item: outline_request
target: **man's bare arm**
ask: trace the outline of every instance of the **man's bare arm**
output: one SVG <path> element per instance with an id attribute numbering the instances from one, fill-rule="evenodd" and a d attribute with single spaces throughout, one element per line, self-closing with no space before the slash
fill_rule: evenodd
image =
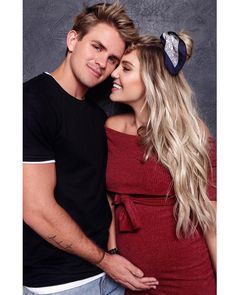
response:
<path id="1" fill-rule="evenodd" d="M 23 202 L 24 200 L 23 211 L 24 221 L 35 231 L 47 241 L 60 249 L 73 254 L 78 255 L 94 264 L 98 263 L 104 257 L 104 252 L 97 246 L 86 236 L 78 225 L 60 205 L 56 201 L 54 197 L 54 191 L 56 180 L 55 164 L 52 163 L 48 164 L 23 164 L 23 173 L 24 183 L 23 188 L 24 192 Z"/>

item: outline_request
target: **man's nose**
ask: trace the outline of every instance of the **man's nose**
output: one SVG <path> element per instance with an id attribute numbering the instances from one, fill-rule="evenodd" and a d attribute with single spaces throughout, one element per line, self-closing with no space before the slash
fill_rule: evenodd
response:
<path id="1" fill-rule="evenodd" d="M 106 68 L 107 63 L 107 59 L 104 55 L 104 57 L 102 56 L 98 56 L 100 57 L 95 58 L 95 63 L 97 64 L 102 68 Z"/>

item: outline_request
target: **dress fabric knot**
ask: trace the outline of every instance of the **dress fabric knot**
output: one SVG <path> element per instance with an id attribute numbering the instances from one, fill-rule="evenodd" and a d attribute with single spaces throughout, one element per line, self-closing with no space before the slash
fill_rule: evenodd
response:
<path id="1" fill-rule="evenodd" d="M 118 206 L 117 210 L 119 210 L 118 217 L 118 227 L 120 232 L 135 232 L 141 228 L 141 223 L 135 207 L 135 202 L 130 196 L 122 194 L 123 195 L 117 194 L 116 194 L 114 198 L 113 205 Z"/>

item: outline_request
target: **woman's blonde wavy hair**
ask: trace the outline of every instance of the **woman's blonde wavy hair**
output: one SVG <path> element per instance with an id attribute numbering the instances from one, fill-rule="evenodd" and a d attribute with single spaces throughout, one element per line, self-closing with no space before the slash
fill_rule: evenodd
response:
<path id="1" fill-rule="evenodd" d="M 149 112 L 149 119 L 146 125 L 139 129 L 139 134 L 146 149 L 144 159 L 147 160 L 150 156 L 154 154 L 162 164 L 166 166 L 170 172 L 173 180 L 173 184 L 177 200 L 174 209 L 174 215 L 177 220 L 176 233 L 179 238 L 183 236 L 185 237 L 193 235 L 199 225 L 204 232 L 215 227 L 215 213 L 207 194 L 208 174 L 211 168 L 208 150 L 209 131 L 200 119 L 194 102 L 193 93 L 181 70 L 176 76 L 172 76 L 165 67 L 163 56 L 163 46 L 158 38 L 148 35 L 140 37 L 139 41 L 127 49 L 126 54 L 136 49 L 140 62 L 141 76 L 146 88 L 146 99 L 145 103 Z M 187 59 L 191 58 L 193 42 L 189 35 L 182 31 L 178 36 L 186 43 L 187 53 Z"/>

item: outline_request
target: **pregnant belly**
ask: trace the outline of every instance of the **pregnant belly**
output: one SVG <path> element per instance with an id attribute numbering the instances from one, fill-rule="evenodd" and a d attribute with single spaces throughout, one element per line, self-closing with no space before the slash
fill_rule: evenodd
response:
<path id="1" fill-rule="evenodd" d="M 135 204 L 135 212 L 139 219 L 139 229 L 132 231 L 120 231 L 119 225 L 121 214 L 123 214 L 121 205 L 117 207 L 115 212 L 117 245 L 121 252 L 121 254 L 142 270 L 146 276 L 154 276 L 160 281 L 160 287 L 166 286 L 169 288 L 180 288 L 181 284 L 185 289 L 195 285 L 198 286 L 201 280 L 203 291 L 210 286 L 209 294 L 214 294 L 214 290 L 215 279 L 207 246 L 202 235 L 198 233 L 193 237 L 186 239 L 178 239 L 176 236 L 176 223 L 173 214 L 173 204 L 164 206 L 149 206 L 141 204 Z"/>

